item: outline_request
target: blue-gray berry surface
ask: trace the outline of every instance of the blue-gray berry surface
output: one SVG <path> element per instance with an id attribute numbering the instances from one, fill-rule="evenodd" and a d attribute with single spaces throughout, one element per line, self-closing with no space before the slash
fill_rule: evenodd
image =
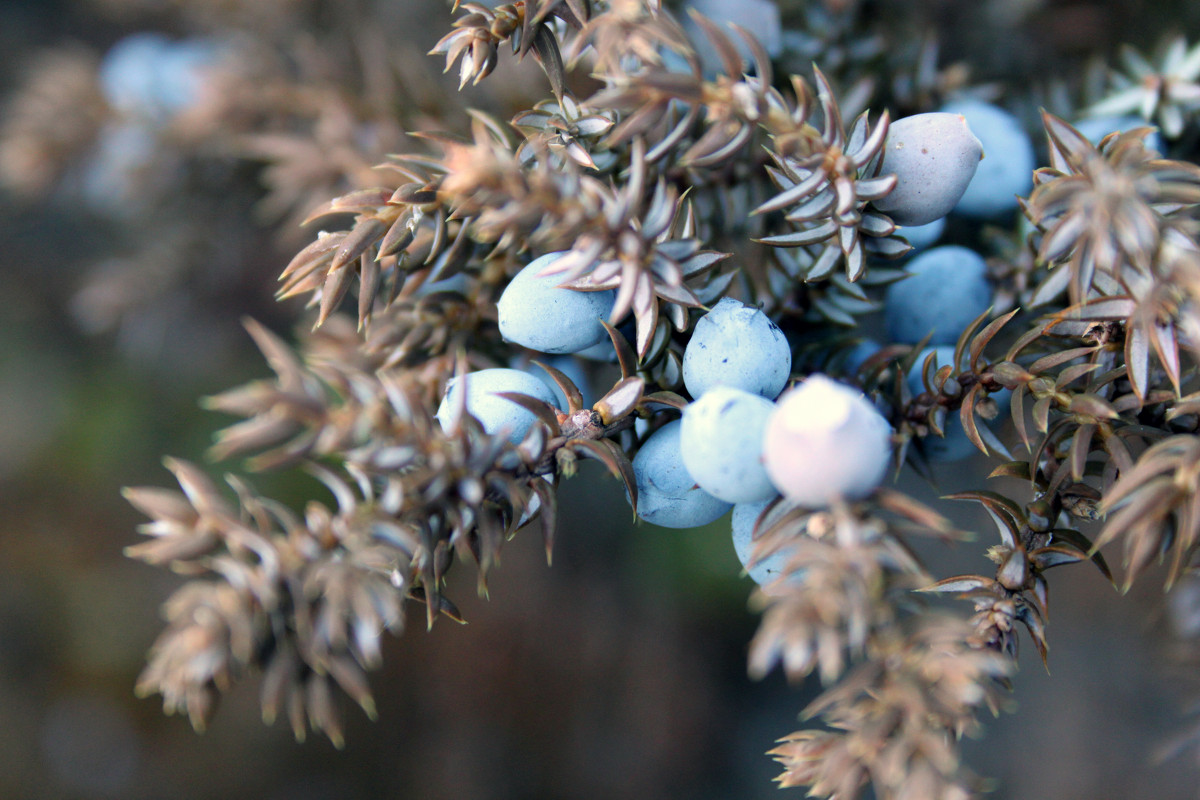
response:
<path id="1" fill-rule="evenodd" d="M 864 363 L 882 349 L 882 345 L 876 341 L 868 338 L 853 346 L 845 355 L 842 362 L 842 373 L 849 375 L 857 373 Z"/>
<path id="2" fill-rule="evenodd" d="M 1153 124 L 1136 115 L 1092 117 L 1079 120 L 1074 125 L 1081 134 L 1095 145 L 1099 144 L 1102 139 L 1110 133 L 1123 132 L 1142 127 L 1153 127 Z M 1146 136 L 1143 141 L 1147 148 L 1152 149 L 1160 153 L 1165 153 L 1165 142 L 1160 131 L 1156 130 Z"/>
<path id="3" fill-rule="evenodd" d="M 919 226 L 933 222 L 951 211 L 967 189 L 983 156 L 982 146 L 961 115 L 947 113 L 924 113 L 902 118 L 891 123 L 884 146 L 884 154 L 880 170 L 884 174 L 891 173 L 897 176 L 896 186 L 889 194 L 873 203 L 876 208 L 889 216 L 899 226 Z"/>
<path id="4" fill-rule="evenodd" d="M 714 497 L 697 486 L 683 464 L 680 449 L 681 421 L 675 420 L 665 425 L 650 436 L 632 460 L 638 493 L 637 512 L 642 520 L 659 526 L 671 528 L 689 528 L 701 526 L 715 521 L 731 508 L 731 504 Z"/>
<path id="5" fill-rule="evenodd" d="M 1032 173 L 1037 165 L 1033 142 L 1016 116 L 997 106 L 973 99 L 952 102 L 943 107 L 942 111 L 962 115 L 982 145 L 984 156 L 966 190 L 954 208 L 955 213 L 974 218 L 989 219 L 1015 211 L 1017 207 L 1017 196 L 1028 196 L 1032 186 Z"/>
<path id="6" fill-rule="evenodd" d="M 520 443 L 536 419 L 530 411 L 497 394 L 508 392 L 525 394 L 552 405 L 556 403 L 554 394 L 542 380 L 527 372 L 518 369 L 494 368 L 477 371 L 451 380 L 436 415 L 444 429 L 449 430 L 455 421 L 454 417 L 464 380 L 466 385 L 466 410 L 479 421 L 487 433 L 494 436 L 507 431 L 507 438 L 514 443 Z"/>
<path id="7" fill-rule="evenodd" d="M 733 544 L 737 557 L 750 578 L 760 585 L 765 586 L 773 582 L 786 567 L 791 552 L 786 548 L 780 549 L 754 563 L 750 562 L 754 552 L 754 533 L 756 521 L 769 504 L 772 498 L 763 501 L 752 503 L 739 503 L 734 505 L 731 515 L 731 527 Z M 795 506 L 786 502 L 781 502 L 764 518 L 761 529 L 765 530 Z"/>
<path id="8" fill-rule="evenodd" d="M 728 36 L 737 48 L 745 66 L 749 67 L 752 62 L 752 54 L 746 42 L 727 25 L 734 22 L 745 28 L 756 37 L 772 58 L 779 56 L 783 49 L 781 18 L 779 6 L 770 0 L 688 0 L 685 7 L 706 17 Z M 682 20 L 684 28 L 695 45 L 706 74 L 715 76 L 722 68 L 722 62 L 716 50 L 699 25 L 694 21 L 689 13 L 685 13 Z"/>
<path id="9" fill-rule="evenodd" d="M 507 340 L 540 352 L 557 354 L 577 352 L 603 343 L 608 337 L 600 320 L 609 316 L 615 296 L 614 291 L 584 292 L 558 287 L 563 278 L 559 275 L 541 276 L 541 272 L 563 254 L 549 253 L 536 259 L 521 270 L 505 288 L 497 304 L 499 328 L 502 336 Z"/>
<path id="10" fill-rule="evenodd" d="M 717 498 L 732 503 L 760 502 L 769 499 L 777 494 L 767 475 L 762 460 L 763 435 L 768 417 L 774 409 L 774 403 L 764 397 L 731 387 L 717 385 L 684 409 L 681 431 L 681 453 L 684 465 L 697 484 Z"/>
<path id="11" fill-rule="evenodd" d="M 683 380 L 692 398 L 699 398 L 712 387 L 720 385 L 729 386 L 772 399 L 782 391 L 790 375 L 791 365 L 790 347 L 782 331 L 759 309 L 747 306 L 733 298 L 724 298 L 699 320 L 686 348 L 683 360 Z"/>
<path id="12" fill-rule="evenodd" d="M 156 77 L 159 66 L 165 54 L 171 46 L 170 40 L 161 33 L 142 32 L 129 35 L 117 42 L 109 49 L 100 65 L 98 75 L 101 89 L 108 103 L 114 108 L 129 116 L 148 118 L 156 117 L 160 112 Z"/>
<path id="13" fill-rule="evenodd" d="M 889 286 L 885 294 L 884 315 L 886 328 L 891 341 L 915 344 L 932 332 L 931 344 L 953 344 L 968 324 L 992 305 L 992 290 L 987 278 L 987 266 L 982 256 L 970 249 L 956 245 L 945 245 L 930 249 L 913 258 L 905 267 L 909 276 Z"/>
<path id="14" fill-rule="evenodd" d="M 945 217 L 941 217 L 930 222 L 920 225 L 901 227 L 897 231 L 912 247 L 914 251 L 924 250 L 934 246 L 944 233 L 946 222 Z"/>
<path id="15" fill-rule="evenodd" d="M 189 108 L 201 99 L 208 71 L 219 61 L 223 49 L 215 40 L 191 38 L 175 42 L 158 32 L 142 32 L 126 36 L 110 48 L 99 68 L 100 86 L 108 103 L 127 117 L 146 123 L 160 123 Z"/>
<path id="16" fill-rule="evenodd" d="M 510 359 L 509 367 L 527 372 L 540 380 L 549 388 L 555 399 L 553 405 L 558 409 L 564 411 L 569 407 L 567 399 L 548 372 L 532 361 L 536 360 L 563 373 L 579 389 L 585 408 L 591 407 L 597 399 L 592 391 L 590 378 L 583 362 L 576 354 L 534 355 L 523 354 Z"/>

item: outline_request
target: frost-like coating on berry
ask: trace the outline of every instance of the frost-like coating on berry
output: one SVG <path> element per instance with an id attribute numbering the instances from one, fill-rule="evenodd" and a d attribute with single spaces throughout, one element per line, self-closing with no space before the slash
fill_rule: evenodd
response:
<path id="1" fill-rule="evenodd" d="M 923 225 L 909 226 L 898 228 L 897 233 L 908 241 L 914 251 L 924 250 L 934 245 L 941 237 L 944 232 L 946 224 L 945 216 Z"/>
<path id="2" fill-rule="evenodd" d="M 554 394 L 541 379 L 521 370 L 502 368 L 493 368 L 470 373 L 465 378 L 467 389 L 466 410 L 478 420 L 488 434 L 497 435 L 506 430 L 509 441 L 519 443 L 536 420 L 532 413 L 515 403 L 497 395 L 504 392 L 514 392 L 528 395 L 552 405 L 556 404 Z M 455 378 L 450 381 L 436 415 L 443 428 L 449 430 L 453 424 L 463 378 Z"/>
<path id="3" fill-rule="evenodd" d="M 773 498 L 754 503 L 739 503 L 734 506 L 731 515 L 732 539 L 737 557 L 746 570 L 749 577 L 761 586 L 770 585 L 786 567 L 790 554 L 786 548 L 779 550 L 751 565 L 750 561 L 753 553 L 755 543 L 753 537 L 755 522 Z M 763 531 L 796 506 L 785 501 L 779 503 L 766 517 L 762 525 Z"/>
<path id="4" fill-rule="evenodd" d="M 759 309 L 747 306 L 733 298 L 722 298 L 713 309 L 699 320 L 685 350 L 683 361 L 683 380 L 692 398 L 699 398 L 712 387 L 720 385 L 730 386 L 771 399 L 777 397 L 786 384 L 791 370 L 790 346 L 780 329 Z"/>
<path id="5" fill-rule="evenodd" d="M 1125 115 L 1085 118 L 1073 124 L 1075 128 L 1094 145 L 1098 145 L 1103 138 L 1112 132 L 1124 132 L 1138 128 L 1147 127 L 1153 127 L 1153 124 L 1136 115 Z M 1160 131 L 1155 130 L 1142 140 L 1145 146 L 1160 153 L 1165 153 L 1165 142 Z"/>
<path id="6" fill-rule="evenodd" d="M 898 226 L 917 226 L 927 224 L 949 213 L 966 190 L 984 154 L 982 146 L 961 115 L 945 113 L 924 113 L 903 118 L 891 123 L 885 143 L 881 174 L 894 173 L 897 177 L 897 185 L 890 194 L 873 203 L 877 209 L 889 215 Z"/>
<path id="7" fill-rule="evenodd" d="M 981 143 L 985 157 L 963 195 L 954 208 L 955 213 L 970 217 L 987 219 L 1014 211 L 1017 207 L 1017 196 L 1028 196 L 1032 186 L 1032 173 L 1036 166 L 1036 158 L 1032 140 L 1016 116 L 997 106 L 977 100 L 963 100 L 946 104 L 941 111 L 962 115 L 972 131 Z"/>
<path id="8" fill-rule="evenodd" d="M 860 392 L 821 375 L 814 375 L 781 396 L 768 422 L 764 440 L 764 460 L 768 474 L 778 490 L 791 501 L 809 508 L 825 508 L 837 497 L 851 500 L 865 497 L 879 485 L 886 473 L 891 453 L 891 427 L 871 403 Z"/>
<path id="9" fill-rule="evenodd" d="M 681 431 L 681 453 L 684 465 L 691 476 L 700 487 L 719 499 L 731 503 L 760 502 L 776 495 L 762 462 L 763 430 L 775 404 L 764 397 L 731 387 L 719 386 L 713 388 L 684 409 Z"/>
<path id="10" fill-rule="evenodd" d="M 992 305 L 992 290 L 987 278 L 987 266 L 982 256 L 967 248 L 955 245 L 947 245 L 930 249 L 911 260 L 905 267 L 910 276 L 890 285 L 885 294 L 884 318 L 889 337 L 895 342 L 914 344 L 932 332 L 931 344 L 953 344 L 968 324 Z"/>
<path id="11" fill-rule="evenodd" d="M 693 528 L 713 522 L 729 510 L 732 505 L 714 497 L 697 486 L 683 464 L 680 451 L 681 422 L 677 419 L 665 425 L 648 438 L 632 461 L 638 492 L 638 517 L 647 522 L 667 528 Z"/>
<path id="12" fill-rule="evenodd" d="M 572 353 L 591 347 L 608 338 L 600 320 L 610 313 L 615 296 L 615 291 L 583 292 L 559 287 L 562 275 L 541 276 L 540 272 L 565 253 L 559 252 L 541 256 L 522 269 L 505 288 L 497 304 L 499 330 L 505 339 L 543 353 Z"/>

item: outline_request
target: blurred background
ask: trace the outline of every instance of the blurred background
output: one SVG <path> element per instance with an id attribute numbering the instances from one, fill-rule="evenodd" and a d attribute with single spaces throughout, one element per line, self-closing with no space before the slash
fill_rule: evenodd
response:
<path id="1" fill-rule="evenodd" d="M 697 532 L 631 527 L 621 489 L 597 471 L 567 483 L 554 565 L 547 569 L 538 536 L 517 536 L 490 580 L 491 600 L 477 599 L 470 574 L 450 590 L 470 624 L 442 621 L 428 634 L 413 613 L 405 636 L 387 643 L 384 668 L 371 677 L 381 713 L 375 724 L 348 708 L 347 747 L 339 753 L 320 737 L 298 745 L 285 727 L 261 724 L 254 678 L 226 697 L 210 730 L 198 736 L 184 718 L 163 716 L 159 698 L 135 699 L 132 688 L 161 623 L 157 609 L 180 579 L 121 556 L 142 519 L 120 498 L 123 485 L 170 485 L 163 455 L 199 460 L 224 417 L 201 411 L 196 400 L 267 372 L 239 321 L 249 315 L 280 332 L 292 331 L 302 309 L 272 299 L 279 269 L 312 237 L 297 224 L 318 203 L 371 180 L 371 165 L 401 144 L 405 129 L 463 129 L 467 118 L 438 60 L 424 55 L 454 18 L 438 0 L 5 0 L 0 7 L 0 485 L 0 796 L 16 798 L 752 798 L 777 796 L 767 749 L 790 731 L 817 687 L 746 678 L 745 650 L 757 624 L 725 520 Z M 995 781 L 995 798 L 1195 798 L 1198 766 L 1187 756 L 1152 764 L 1153 753 L 1186 727 L 1195 683 L 1176 663 L 1161 584 L 1150 579 L 1122 598 L 1089 566 L 1053 574 L 1050 675 L 1027 645 L 1011 713 L 988 723 L 986 737 L 965 746 L 969 764 Z M 939 31 L 944 62 L 968 58 L 976 78 L 1016 86 L 1127 41 L 1149 47 L 1167 30 L 1198 35 L 1196 6 L 1182 2 L 928 1 L 886 4 Z M 535 67 L 505 65 L 464 103 L 508 115 L 543 78 Z M 958 520 L 980 532 L 979 542 L 929 556 L 936 575 L 982 570 L 992 530 L 965 508 Z M 916 480 L 901 487 L 924 499 L 984 483 L 987 464 L 940 469 L 938 490 Z M 258 479 L 265 494 L 298 503 L 315 488 L 301 478 Z M 1185 585 L 1170 620 L 1196 628 L 1197 594 Z"/>

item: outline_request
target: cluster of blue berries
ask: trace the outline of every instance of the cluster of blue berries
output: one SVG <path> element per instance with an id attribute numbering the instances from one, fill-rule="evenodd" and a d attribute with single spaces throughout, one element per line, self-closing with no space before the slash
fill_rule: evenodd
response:
<path id="1" fill-rule="evenodd" d="M 678 420 L 639 420 L 632 463 L 640 519 L 672 529 L 709 525 L 730 511 L 735 550 L 753 578 L 764 584 L 780 572 L 784 552 L 753 562 L 751 544 L 756 523 L 759 531 L 786 508 L 821 509 L 837 501 L 864 499 L 881 484 L 892 461 L 894 432 L 889 422 L 859 389 L 815 373 L 787 389 L 793 379 L 791 344 L 773 320 L 760 309 L 726 296 L 694 322 L 682 353 L 682 382 L 691 399 Z M 961 245 L 936 246 L 950 214 L 986 220 L 1017 210 L 1017 194 L 1027 193 L 1034 155 L 1031 143 L 1011 114 L 980 101 L 963 101 L 938 112 L 900 119 L 890 125 L 880 170 L 897 175 L 896 189 L 874 204 L 901 225 L 918 253 L 906 264 L 906 277 L 886 290 L 883 320 L 887 338 L 894 343 L 926 346 L 906 379 L 913 396 L 926 391 L 921 370 L 930 355 L 938 367 L 953 361 L 953 344 L 964 329 L 991 306 L 992 291 L 984 257 Z M 499 331 L 507 342 L 578 365 L 577 356 L 604 359 L 613 352 L 604 321 L 616 301 L 614 290 L 588 292 L 564 287 L 555 263 L 566 253 L 551 253 L 535 259 L 512 278 L 497 303 Z M 437 416 L 448 428 L 461 407 L 479 420 L 486 431 L 520 443 L 536 421 L 532 412 L 499 395 L 521 393 L 563 410 L 564 401 L 540 374 L 516 368 L 480 370 L 452 381 Z M 930 437 L 923 450 L 928 459 L 949 461 L 966 457 L 973 448 L 956 417 L 947 420 L 944 438 Z M 855 358 L 863 361 L 881 346 L 865 340 Z"/>
<path id="2" fill-rule="evenodd" d="M 703 526 L 738 508 L 734 532 L 745 533 L 744 519 L 782 495 L 792 504 L 823 508 L 838 498 L 857 499 L 869 494 L 883 479 L 891 454 L 891 427 L 860 391 L 815 374 L 786 392 L 792 365 L 790 345 L 782 331 L 762 310 L 725 297 L 696 321 L 683 354 L 682 382 L 693 399 L 680 418 L 664 423 L 645 436 L 631 462 L 636 482 L 638 515 L 646 522 L 675 529 Z M 561 287 L 559 276 L 543 274 L 561 254 L 548 254 L 530 263 L 511 280 L 498 301 L 498 324 L 504 339 L 544 354 L 574 354 L 604 345 L 608 335 L 601 321 L 612 307 L 612 292 L 581 292 Z M 539 376 L 523 369 L 497 368 L 476 371 L 452 380 L 436 416 L 449 429 L 461 408 L 477 419 L 489 434 L 505 436 L 515 444 L 526 436 L 537 419 L 529 410 L 501 395 L 519 392 L 562 410 L 563 403 Z M 762 576 L 771 568 L 756 566 L 753 575 Z"/>

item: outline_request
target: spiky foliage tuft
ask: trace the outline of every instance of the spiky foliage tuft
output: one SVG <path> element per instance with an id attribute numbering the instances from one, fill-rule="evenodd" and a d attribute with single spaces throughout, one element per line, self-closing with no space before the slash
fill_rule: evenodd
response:
<path id="1" fill-rule="evenodd" d="M 1036 187 L 1024 209 L 1031 221 L 1045 232 L 1037 251 L 1042 262 L 1057 266 L 1033 296 L 1034 304 L 1046 303 L 1068 288 L 1072 304 L 1088 299 L 1092 290 L 1108 295 L 1124 292 L 1140 296 L 1153 281 L 1153 271 L 1159 257 L 1160 243 L 1181 236 L 1178 229 L 1182 213 L 1200 203 L 1200 167 L 1186 162 L 1164 160 L 1143 145 L 1150 128 L 1136 129 L 1106 138 L 1098 149 L 1066 122 L 1046 113 L 1043 117 L 1050 145 L 1051 166 L 1035 172 Z"/>
<path id="2" fill-rule="evenodd" d="M 1148 58 L 1129 45 L 1122 46 L 1120 59 L 1123 70 L 1111 72 L 1111 85 L 1106 96 L 1087 109 L 1089 114 L 1100 116 L 1136 113 L 1149 122 L 1157 124 L 1168 139 L 1178 139 L 1200 108 L 1200 44 L 1188 46 L 1185 38 L 1179 36 L 1164 41 L 1153 58 Z"/>

